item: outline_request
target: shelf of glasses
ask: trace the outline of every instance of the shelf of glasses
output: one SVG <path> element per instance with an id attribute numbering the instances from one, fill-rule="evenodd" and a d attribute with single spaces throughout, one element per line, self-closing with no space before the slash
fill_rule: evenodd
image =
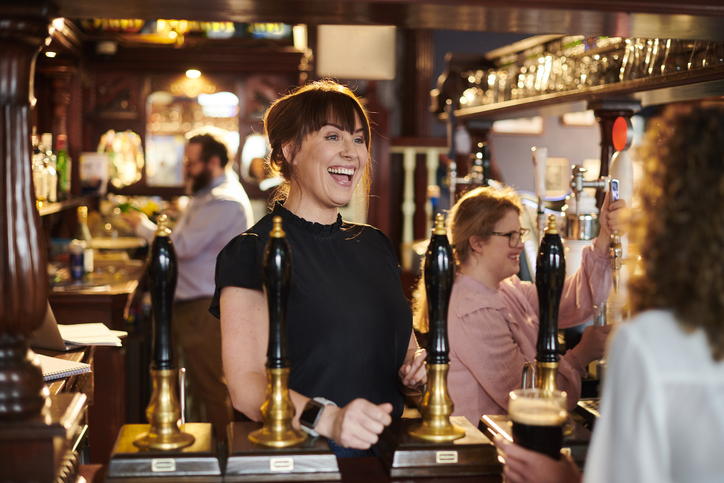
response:
<path id="1" fill-rule="evenodd" d="M 540 111 L 550 107 L 568 104 L 572 105 L 604 99 L 640 99 L 643 93 L 654 91 L 665 92 L 662 96 L 647 96 L 641 104 L 645 105 L 724 96 L 724 63 L 714 66 L 631 80 L 616 83 L 558 92 L 456 110 L 454 115 L 458 121 L 485 119 L 495 120 L 537 116 Z M 447 120 L 447 113 L 441 113 L 438 119 Z"/>

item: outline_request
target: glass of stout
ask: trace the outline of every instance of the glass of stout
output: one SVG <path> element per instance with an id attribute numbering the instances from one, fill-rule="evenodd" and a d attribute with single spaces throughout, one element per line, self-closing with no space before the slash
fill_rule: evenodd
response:
<path id="1" fill-rule="evenodd" d="M 528 449 L 545 454 L 555 459 L 559 459 L 563 438 L 563 426 L 567 419 L 566 402 L 566 393 L 561 391 L 546 391 L 536 388 L 514 390 L 510 393 L 508 410 L 510 419 L 512 423 L 512 432 L 514 442 Z"/>

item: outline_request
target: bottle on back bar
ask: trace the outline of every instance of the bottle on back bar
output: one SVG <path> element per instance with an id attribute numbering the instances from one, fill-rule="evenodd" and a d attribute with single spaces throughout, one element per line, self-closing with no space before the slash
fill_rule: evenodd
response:
<path id="1" fill-rule="evenodd" d="M 84 257 L 84 264 L 86 273 L 92 273 L 94 269 L 94 254 L 92 246 L 92 239 L 88 224 L 88 210 L 86 206 L 78 206 L 78 226 L 75 238 L 85 242 Z"/>
<path id="2" fill-rule="evenodd" d="M 38 135 L 34 133 L 32 136 L 32 147 L 33 151 L 32 158 L 32 174 L 35 192 L 36 201 L 43 202 L 47 201 L 48 196 L 47 189 L 47 170 L 44 164 L 44 156 L 40 144 L 40 139 Z"/>
<path id="3" fill-rule="evenodd" d="M 59 134 L 57 137 L 57 162 L 58 184 L 58 200 L 64 200 L 70 198 L 71 178 L 71 171 L 72 161 L 67 151 L 67 136 L 63 134 Z"/>
<path id="4" fill-rule="evenodd" d="M 47 191 L 47 200 L 52 203 L 58 200 L 57 194 L 58 178 L 56 157 L 52 150 L 52 133 L 44 133 L 41 137 L 41 147 L 43 154 L 43 162 L 47 173 L 46 177 Z"/>

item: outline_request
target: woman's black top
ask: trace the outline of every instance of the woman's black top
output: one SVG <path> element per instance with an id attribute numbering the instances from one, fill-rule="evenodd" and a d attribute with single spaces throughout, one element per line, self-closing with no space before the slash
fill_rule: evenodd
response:
<path id="1" fill-rule="evenodd" d="M 379 230 L 370 226 L 343 222 L 340 215 L 333 225 L 314 224 L 297 216 L 278 204 L 272 214 L 266 216 L 246 232 L 233 239 L 218 256 L 216 270 L 216 289 L 210 310 L 215 316 L 220 317 L 219 299 L 222 287 L 231 286 L 262 290 L 262 259 L 274 216 L 282 216 L 282 226 L 292 251 L 292 281 L 287 312 L 289 351 L 292 366 L 289 381 L 290 388 L 308 397 L 320 396 L 332 400 L 341 407 L 357 398 L 364 398 L 376 404 L 388 402 L 394 405 L 393 416 L 400 417 L 403 410 L 403 399 L 398 386 L 398 371 L 404 361 L 412 331 L 411 310 L 403 292 L 398 261 L 389 239 Z"/>

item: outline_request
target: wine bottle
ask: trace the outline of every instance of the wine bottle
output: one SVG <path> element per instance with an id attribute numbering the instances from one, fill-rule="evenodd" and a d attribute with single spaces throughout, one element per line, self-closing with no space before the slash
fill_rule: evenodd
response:
<path id="1" fill-rule="evenodd" d="M 43 162 L 46 172 L 46 182 L 47 198 L 48 202 L 55 203 L 58 199 L 57 192 L 58 183 L 57 162 L 56 157 L 52 150 L 52 133 L 44 133 L 41 137 L 42 150 L 43 154 Z"/>
<path id="2" fill-rule="evenodd" d="M 57 137 L 57 162 L 58 184 L 58 200 L 64 200 L 70 198 L 71 182 L 71 175 L 72 161 L 67 151 L 67 136 L 63 134 L 59 134 Z"/>
<path id="3" fill-rule="evenodd" d="M 92 273 L 94 270 L 94 252 L 92 246 L 92 237 L 88 225 L 88 210 L 86 206 L 79 206 L 77 210 L 78 216 L 78 227 L 75 239 L 84 240 L 86 245 L 84 251 L 84 264 L 86 273 Z"/>
<path id="4" fill-rule="evenodd" d="M 36 200 L 40 202 L 46 202 L 48 197 L 47 188 L 47 170 L 44 164 L 44 158 L 40 144 L 40 139 L 38 135 L 34 133 L 31 138 L 33 152 L 32 159 L 32 174 Z"/>

